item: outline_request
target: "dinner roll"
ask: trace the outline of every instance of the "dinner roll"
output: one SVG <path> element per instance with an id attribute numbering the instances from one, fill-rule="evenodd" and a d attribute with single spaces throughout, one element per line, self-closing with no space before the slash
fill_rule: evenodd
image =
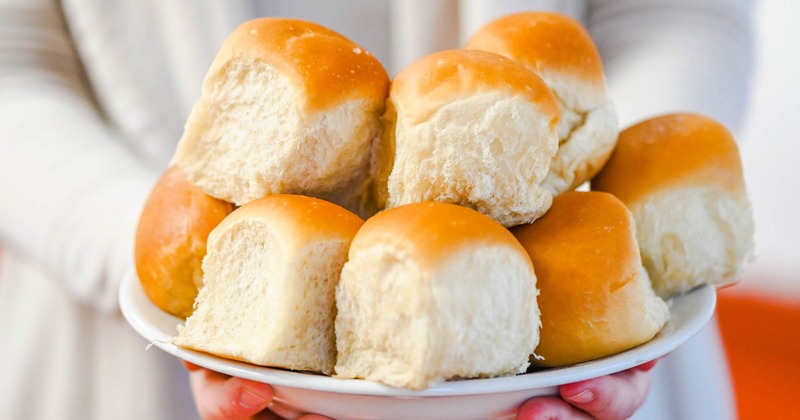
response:
<path id="1" fill-rule="evenodd" d="M 206 253 L 206 241 L 209 234 L 234 208 L 231 204 L 209 196 L 188 181 L 178 167 L 174 166 L 166 170 L 154 186 L 141 212 L 135 239 L 135 262 L 136 270 L 144 292 L 153 303 L 163 310 L 173 315 L 184 318 L 192 314 L 194 299 L 203 283 L 202 260 Z"/>
<path id="2" fill-rule="evenodd" d="M 522 12 L 498 19 L 481 28 L 466 44 L 466 48 L 493 52 L 518 61 L 541 76 L 554 93 L 562 115 L 558 126 L 559 148 L 543 185 L 555 195 L 575 188 L 595 175 L 602 167 L 608 158 L 616 142 L 618 131 L 615 107 L 607 95 L 601 58 L 591 36 L 579 22 L 567 16 L 550 12 Z"/>
<path id="3" fill-rule="evenodd" d="M 337 358 L 336 375 L 345 378 L 364 378 L 397 387 L 423 389 L 451 378 L 489 377 L 524 372 L 529 364 L 528 358 L 538 341 L 539 320 L 535 274 L 527 254 L 510 232 L 488 217 L 468 208 L 446 203 L 425 202 L 401 206 L 382 212 L 367 221 L 353 240 L 336 294 L 338 313 L 336 319 Z"/>
<path id="4" fill-rule="evenodd" d="M 555 197 L 549 212 L 533 223 L 516 227 L 511 231 L 529 253 L 537 274 L 542 325 L 533 363 L 540 366 L 553 367 L 579 363 L 618 353 L 649 341 L 664 326 L 670 315 L 665 302 L 654 293 L 645 270 L 642 265 L 635 235 L 635 225 L 631 214 L 621 201 L 610 194 L 597 192 L 568 192 Z"/>
<path id="5" fill-rule="evenodd" d="M 211 195 L 241 205 L 268 194 L 295 193 L 327 198 L 355 208 L 359 201 L 357 189 L 362 185 L 367 171 L 371 141 L 380 133 L 380 121 L 388 88 L 388 75 L 378 60 L 366 50 L 337 33 L 313 23 L 292 19 L 262 18 L 246 22 L 234 30 L 226 40 L 205 77 L 201 95 L 189 116 L 173 159 L 185 172 L 190 180 Z"/>
<path id="6" fill-rule="evenodd" d="M 341 207 L 319 199 L 294 195 L 273 195 L 252 201 L 233 212 L 209 234 L 207 255 L 203 261 L 205 284 L 198 295 L 195 312 L 190 316 L 174 341 L 177 345 L 259 365 L 332 373 L 336 357 L 336 349 L 334 341 L 335 291 L 351 240 L 363 222 L 359 217 Z"/>
<path id="7" fill-rule="evenodd" d="M 549 207 L 552 195 L 539 185 L 544 180 L 557 147 L 556 127 L 559 113 L 557 103 L 540 77 L 516 63 L 498 55 L 482 51 L 448 50 L 424 57 L 403 70 L 392 82 L 385 118 L 386 126 L 382 140 L 376 147 L 373 170 L 373 194 L 378 209 L 428 200 L 460 204 L 478 210 L 506 226 L 532 221 Z"/>
<path id="8" fill-rule="evenodd" d="M 737 281 L 745 263 L 753 253 L 754 220 L 745 188 L 738 148 L 731 134 L 723 125 L 708 117 L 695 114 L 672 114 L 653 118 L 632 126 L 621 133 L 618 145 L 607 165 L 591 183 L 592 189 L 609 192 L 620 198 L 633 211 L 637 226 L 637 236 L 643 259 L 657 293 L 665 298 L 707 283 L 719 286 Z"/>

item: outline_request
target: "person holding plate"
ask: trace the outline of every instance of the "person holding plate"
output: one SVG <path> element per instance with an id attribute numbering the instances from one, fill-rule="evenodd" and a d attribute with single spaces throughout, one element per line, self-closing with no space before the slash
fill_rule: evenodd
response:
<path id="1" fill-rule="evenodd" d="M 523 10 L 555 10 L 580 20 L 590 30 L 603 58 L 610 91 L 623 127 L 647 116 L 674 110 L 694 111 L 713 116 L 736 131 L 744 119 L 753 58 L 752 2 L 745 0 L 715 0 L 701 4 L 687 0 L 617 1 L 593 0 L 566 2 L 525 0 L 489 1 L 470 0 L 373 2 L 368 0 L 326 1 L 179 0 L 163 2 L 76 0 L 0 0 L 0 116 L 0 180 L 0 337 L 0 372 L 0 418 L 155 419 L 276 417 L 268 410 L 273 396 L 270 385 L 234 378 L 191 365 L 185 367 L 164 352 L 144 351 L 147 344 L 122 319 L 116 302 L 120 281 L 133 270 L 133 237 L 141 207 L 160 173 L 167 167 L 205 72 L 226 35 L 238 24 L 257 16 L 290 16 L 317 22 L 360 42 L 394 74 L 415 59 L 438 50 L 461 47 L 469 34 L 493 18 Z M 702 334 L 657 364 L 652 362 L 627 371 L 560 387 L 560 397 L 534 398 L 520 407 L 518 418 L 734 418 L 732 393 L 716 328 L 713 322 Z"/>

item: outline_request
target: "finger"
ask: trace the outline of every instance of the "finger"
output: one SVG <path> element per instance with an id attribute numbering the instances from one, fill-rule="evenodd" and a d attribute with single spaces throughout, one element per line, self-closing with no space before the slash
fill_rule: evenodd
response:
<path id="1" fill-rule="evenodd" d="M 269 410 L 263 410 L 257 414 L 251 419 L 255 420 L 283 420 L 284 418 L 280 416 Z"/>
<path id="2" fill-rule="evenodd" d="M 569 403 L 598 419 L 622 419 L 630 417 L 643 404 L 650 386 L 651 375 L 648 371 L 634 368 L 612 375 L 605 376 L 562 386 L 560 390 L 561 396 Z"/>
<path id="3" fill-rule="evenodd" d="M 633 368 L 634 369 L 641 370 L 646 372 L 651 370 L 657 363 L 660 359 L 660 358 L 653 360 L 642 364 Z"/>
<path id="4" fill-rule="evenodd" d="M 517 413 L 517 420 L 541 420 L 545 419 L 558 420 L 588 420 L 592 418 L 589 415 L 572 406 L 560 398 L 556 397 L 537 397 L 525 402 L 520 408 Z"/>
<path id="5" fill-rule="evenodd" d="M 272 402 L 273 393 L 272 388 L 267 384 L 229 376 L 202 368 L 190 372 L 190 380 L 197 408 L 201 417 L 208 420 L 227 419 L 243 419 L 251 417 L 265 409 Z"/>
<path id="6" fill-rule="evenodd" d="M 254 420 L 282 420 L 282 417 L 269 410 L 265 410 L 257 414 L 254 418 Z M 307 414 L 296 418 L 295 420 L 333 420 L 331 418 L 319 415 L 313 414 Z"/>
<path id="7" fill-rule="evenodd" d="M 201 369 L 203 369 L 203 368 L 197 365 L 187 361 L 184 360 L 182 361 L 186 369 L 191 372 L 194 371 Z"/>

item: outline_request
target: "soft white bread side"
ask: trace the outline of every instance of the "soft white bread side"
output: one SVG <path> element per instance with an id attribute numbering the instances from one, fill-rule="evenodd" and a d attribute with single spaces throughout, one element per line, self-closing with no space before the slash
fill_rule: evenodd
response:
<path id="1" fill-rule="evenodd" d="M 291 195 L 273 195 L 252 201 L 231 213 L 209 236 L 207 254 L 203 262 L 205 285 L 197 296 L 195 311 L 187 320 L 174 341 L 177 345 L 259 365 L 332 373 L 336 355 L 334 328 L 335 309 L 335 291 L 351 240 L 363 222 L 356 215 L 334 204 L 310 197 Z"/>
<path id="2" fill-rule="evenodd" d="M 538 342 L 539 314 L 536 299 L 536 278 L 529 257 L 510 232 L 488 217 L 468 208 L 446 203 L 426 202 L 406 205 L 381 212 L 366 222 L 353 241 L 336 294 L 337 304 L 336 332 L 338 355 L 335 375 L 346 378 L 364 378 L 397 387 L 422 389 L 452 378 L 490 377 L 524 372 L 529 364 L 528 357 Z"/>
<path id="3" fill-rule="evenodd" d="M 738 148 L 731 134 L 724 126 L 710 118 L 694 114 L 672 114 L 653 118 L 630 127 L 621 133 L 617 147 L 607 165 L 591 183 L 593 190 L 610 192 L 620 198 L 633 212 L 637 225 L 637 234 L 643 260 L 656 291 L 661 297 L 669 297 L 689 290 L 701 284 L 726 285 L 737 281 L 753 250 L 754 221 L 746 191 Z"/>
<path id="4" fill-rule="evenodd" d="M 268 194 L 293 193 L 323 197 L 355 209 L 358 199 L 350 190 L 362 185 L 367 171 L 371 141 L 380 134 L 380 121 L 388 88 L 388 75 L 377 59 L 361 47 L 335 32 L 313 23 L 292 19 L 262 18 L 243 23 L 228 37 L 206 75 L 201 95 L 187 120 L 184 133 L 173 158 L 190 180 L 211 195 L 240 205 Z"/>
<path id="5" fill-rule="evenodd" d="M 531 224 L 516 227 L 511 230 L 528 252 L 536 269 L 540 296 L 539 302 L 542 321 L 539 344 L 535 351 L 537 357 L 530 360 L 536 365 L 554 367 L 579 363 L 618 353 L 649 341 L 661 330 L 669 317 L 669 310 L 665 302 L 654 293 L 646 272 L 642 265 L 635 234 L 635 223 L 631 214 L 622 202 L 610 194 L 597 192 L 568 192 L 554 198 L 551 208 L 543 217 Z"/>
<path id="6" fill-rule="evenodd" d="M 173 315 L 184 318 L 190 315 L 199 289 L 203 284 L 202 261 L 206 253 L 206 241 L 210 232 L 234 209 L 230 203 L 210 197 L 200 189 L 188 182 L 178 167 L 169 167 L 154 186 L 143 208 L 139 219 L 135 240 L 135 263 L 138 277 L 148 298 L 161 309 Z"/>
<path id="7" fill-rule="evenodd" d="M 482 51 L 450 50 L 429 55 L 411 64 L 392 81 L 385 119 L 386 125 L 383 138 L 374 151 L 372 192 L 378 209 L 428 200 L 461 204 L 488 215 L 506 227 L 531 221 L 545 212 L 551 203 L 552 195 L 539 185 L 544 180 L 557 147 L 556 127 L 559 113 L 556 101 L 541 78 L 521 65 L 498 55 Z"/>
<path id="8" fill-rule="evenodd" d="M 494 52 L 519 62 L 540 75 L 551 89 L 559 103 L 561 118 L 558 126 L 559 148 L 544 185 L 553 195 L 572 190 L 595 175 L 607 160 L 616 142 L 618 131 L 615 107 L 607 96 L 602 61 L 595 45 L 586 29 L 577 21 L 567 16 L 550 12 L 522 12 L 498 19 L 481 28 L 466 44 L 466 48 Z"/>

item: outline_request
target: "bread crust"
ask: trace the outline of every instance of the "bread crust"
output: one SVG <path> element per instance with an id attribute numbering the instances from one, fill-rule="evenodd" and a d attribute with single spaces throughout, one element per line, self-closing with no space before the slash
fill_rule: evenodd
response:
<path id="1" fill-rule="evenodd" d="M 399 255 L 407 255 L 424 267 L 444 263 L 449 255 L 469 246 L 482 245 L 503 245 L 515 250 L 527 257 L 526 252 L 509 231 L 500 228 L 496 221 L 487 216 L 468 208 L 452 204 L 429 201 L 395 207 L 379 213 L 366 221 L 351 245 L 350 256 L 379 242 L 390 249 L 396 249 Z"/>
<path id="2" fill-rule="evenodd" d="M 579 22 L 565 15 L 551 12 L 540 12 L 522 12 L 500 18 L 484 26 L 469 39 L 464 48 L 491 51 L 517 61 L 536 72 L 546 80 L 555 74 L 566 75 L 579 80 L 595 88 L 604 96 L 605 82 L 601 57 L 590 35 Z"/>
<path id="3" fill-rule="evenodd" d="M 433 113 L 447 103 L 488 91 L 505 91 L 509 95 L 522 95 L 537 105 L 545 116 L 549 117 L 551 126 L 555 128 L 559 117 L 558 105 L 550 90 L 540 77 L 511 60 L 493 53 L 474 50 L 446 50 L 429 55 L 414 62 L 398 74 L 392 82 L 390 90 L 390 100 L 401 114 L 413 124 L 427 120 Z"/>
<path id="4" fill-rule="evenodd" d="M 290 255 L 310 243 L 328 240 L 342 240 L 349 242 L 362 225 L 364 220 L 342 207 L 327 201 L 307 196 L 290 194 L 275 194 L 252 201 L 237 209 L 222 221 L 208 237 L 208 243 L 213 244 L 230 229 L 243 222 L 256 223 L 263 223 L 279 241 L 286 254 Z"/>
<path id="5" fill-rule="evenodd" d="M 384 131 L 373 151 L 368 203 L 379 209 L 430 200 L 454 203 L 467 206 L 489 215 L 506 226 L 533 220 L 546 211 L 552 196 L 542 185 L 557 147 L 556 128 L 560 114 L 555 98 L 542 79 L 533 72 L 518 63 L 493 53 L 474 50 L 446 50 L 423 57 L 406 68 L 393 80 L 384 118 Z"/>
<path id="6" fill-rule="evenodd" d="M 366 98 L 380 104 L 386 99 L 389 83 L 388 75 L 380 62 L 366 50 L 343 36 L 323 26 L 303 20 L 282 18 L 258 18 L 246 22 L 237 27 L 226 39 L 211 66 L 204 82 L 206 86 L 221 73 L 226 64 L 234 58 L 243 56 L 264 61 L 290 78 L 304 94 L 299 97 L 303 102 L 297 105 L 308 112 L 324 109 L 354 99 Z"/>
<path id="7" fill-rule="evenodd" d="M 555 198 L 549 212 L 533 223 L 516 227 L 511 231 L 529 253 L 537 275 L 537 284 L 540 290 L 539 304 L 543 320 L 539 344 L 534 353 L 542 359 L 535 358 L 530 361 L 540 366 L 555 367 L 588 361 L 623 351 L 650 340 L 663 326 L 669 316 L 666 304 L 654 294 L 645 271 L 642 266 L 632 216 L 623 203 L 610 194 L 595 192 L 567 192 Z"/>
<path id="8" fill-rule="evenodd" d="M 383 112 L 390 79 L 381 63 L 367 51 L 338 33 L 314 23 L 295 19 L 262 18 L 245 22 L 234 30 L 224 42 L 204 79 L 202 93 L 188 117 L 172 161 L 181 167 L 191 181 L 212 196 L 241 205 L 269 194 L 288 193 L 309 195 L 332 201 L 357 211 L 361 187 L 367 175 L 371 141 L 381 133 L 380 117 Z"/>
<path id="9" fill-rule="evenodd" d="M 609 192 L 620 198 L 634 213 L 637 225 L 637 235 L 644 263 L 657 293 L 666 298 L 688 291 L 701 284 L 710 284 L 719 287 L 739 281 L 746 261 L 752 258 L 754 226 L 752 211 L 746 192 L 739 150 L 732 135 L 722 124 L 705 115 L 681 113 L 657 116 L 634 125 L 621 133 L 618 144 L 608 163 L 591 183 L 592 190 Z"/>
<path id="10" fill-rule="evenodd" d="M 259 365 L 332 374 L 336 357 L 334 323 L 336 311 L 335 290 L 346 258 L 348 245 L 363 222 L 358 216 L 335 204 L 307 196 L 280 194 L 267 196 L 250 202 L 234 211 L 210 233 L 203 265 L 206 275 L 206 284 L 197 296 L 197 308 L 173 341 L 177 345 Z"/>
<path id="11" fill-rule="evenodd" d="M 554 195 L 573 190 L 594 176 L 607 160 L 614 146 L 618 133 L 618 125 L 615 107 L 607 96 L 604 73 L 600 55 L 588 31 L 577 21 L 565 15 L 549 12 L 523 12 L 502 17 L 489 23 L 476 32 L 468 42 L 465 48 L 489 51 L 510 58 L 533 71 L 543 78 L 558 100 L 561 112 L 561 120 L 558 125 L 559 149 L 544 184 Z"/>
<path id="12" fill-rule="evenodd" d="M 610 192 L 631 207 L 660 191 L 680 187 L 716 186 L 736 194 L 744 194 L 744 182 L 741 160 L 736 142 L 728 129 L 718 122 L 703 115 L 687 113 L 678 113 L 655 117 L 634 125 L 621 132 L 615 149 L 606 165 L 591 182 L 592 190 Z"/>
<path id="13" fill-rule="evenodd" d="M 206 253 L 206 241 L 210 233 L 233 209 L 233 204 L 213 198 L 189 182 L 177 166 L 169 167 L 155 185 L 146 202 L 140 216 L 135 239 L 135 263 L 138 276 L 145 293 L 152 302 L 165 311 L 179 317 L 187 317 L 192 313 L 194 300 L 203 283 L 201 263 Z"/>
<path id="14" fill-rule="evenodd" d="M 529 356 L 537 344 L 540 323 L 537 302 L 536 276 L 526 252 L 507 229 L 487 216 L 466 207 L 440 202 L 419 202 L 385 210 L 367 221 L 354 239 L 337 288 L 337 307 L 336 330 L 338 355 L 335 369 L 337 377 L 369 379 L 392 386 L 420 390 L 454 378 L 491 377 L 525 372 L 529 364 Z"/>

